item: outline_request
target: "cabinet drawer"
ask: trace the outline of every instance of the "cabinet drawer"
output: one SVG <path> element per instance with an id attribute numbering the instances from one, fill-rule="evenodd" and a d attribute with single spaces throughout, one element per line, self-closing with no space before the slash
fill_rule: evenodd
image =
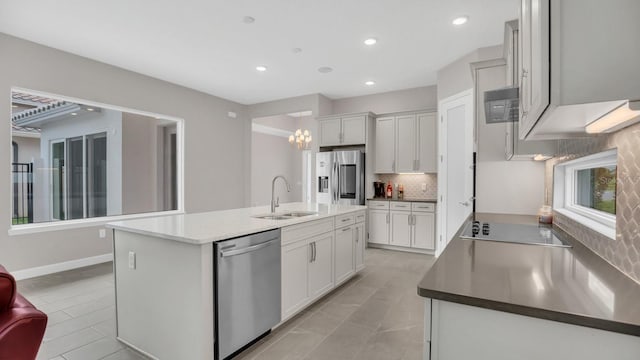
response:
<path id="1" fill-rule="evenodd" d="M 334 231 L 334 218 L 328 218 L 326 219 L 318 220 L 314 221 L 282 228 L 281 235 L 281 245 L 283 246 L 290 243 L 328 232 Z"/>
<path id="2" fill-rule="evenodd" d="M 389 209 L 389 201 L 369 201 L 368 204 L 368 208 L 373 209 Z"/>
<path id="3" fill-rule="evenodd" d="M 361 223 L 365 221 L 366 216 L 364 211 L 363 211 L 355 214 L 355 218 L 356 218 L 355 222 L 357 223 Z"/>
<path id="4" fill-rule="evenodd" d="M 355 223 L 355 214 L 352 213 L 348 214 L 335 216 L 335 227 L 338 228 L 345 226 L 351 225 Z"/>
<path id="5" fill-rule="evenodd" d="M 412 210 L 418 212 L 435 212 L 435 203 L 411 203 L 412 207 Z"/>
<path id="6" fill-rule="evenodd" d="M 411 203 L 407 202 L 391 202 L 390 206 L 391 210 L 397 210 L 406 211 L 410 211 L 411 209 Z"/>

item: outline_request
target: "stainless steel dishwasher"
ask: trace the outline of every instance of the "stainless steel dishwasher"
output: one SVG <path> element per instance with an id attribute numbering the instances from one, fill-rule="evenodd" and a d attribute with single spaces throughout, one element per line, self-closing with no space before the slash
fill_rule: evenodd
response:
<path id="1" fill-rule="evenodd" d="M 216 340 L 215 345 L 216 359 L 227 359 L 258 339 L 270 332 L 271 328 L 281 321 L 281 262 L 280 229 L 277 229 L 215 243 L 216 275 L 215 294 Z"/>

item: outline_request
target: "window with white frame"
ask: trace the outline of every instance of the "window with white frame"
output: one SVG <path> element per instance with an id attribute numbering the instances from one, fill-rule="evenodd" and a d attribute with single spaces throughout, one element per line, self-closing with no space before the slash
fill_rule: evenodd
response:
<path id="1" fill-rule="evenodd" d="M 591 155 L 556 165 L 554 169 L 554 210 L 610 238 L 615 240 L 616 222 L 617 151 L 613 149 L 607 151 Z"/>
<path id="2" fill-rule="evenodd" d="M 182 212 L 182 120 L 171 117 L 26 90 L 12 90 L 11 143 L 20 145 L 20 153 L 12 163 L 12 233 L 42 231 L 52 227 L 74 227 L 117 219 L 159 213 Z"/>

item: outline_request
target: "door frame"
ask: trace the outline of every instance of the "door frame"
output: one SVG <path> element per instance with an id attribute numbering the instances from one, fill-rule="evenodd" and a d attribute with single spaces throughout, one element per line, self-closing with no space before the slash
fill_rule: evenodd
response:
<path id="1" fill-rule="evenodd" d="M 473 166 L 472 154 L 475 146 L 474 141 L 474 92 L 472 87 L 468 89 L 439 101 L 438 106 L 438 159 L 437 163 L 438 173 L 438 200 L 435 253 L 436 257 L 440 255 L 452 238 L 447 238 L 447 213 L 448 209 L 445 197 L 447 192 L 448 174 L 448 166 L 446 153 L 447 145 L 447 123 L 443 121 L 447 110 L 462 105 L 467 107 L 465 122 L 467 127 L 465 128 L 464 143 L 470 144 L 471 152 L 468 162 L 465 166 Z M 473 176 L 470 184 L 465 184 L 466 187 L 472 186 Z M 470 196 L 473 196 L 472 187 L 470 192 Z"/>

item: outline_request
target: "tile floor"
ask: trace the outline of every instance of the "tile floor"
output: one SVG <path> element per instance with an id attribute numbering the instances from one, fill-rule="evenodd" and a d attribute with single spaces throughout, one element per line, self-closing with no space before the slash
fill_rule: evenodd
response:
<path id="1" fill-rule="evenodd" d="M 431 256 L 367 248 L 365 269 L 352 279 L 277 329 L 235 358 L 244 360 L 255 359 L 321 359 L 414 360 L 422 359 L 423 333 L 423 301 L 417 294 L 417 283 L 435 259 Z M 38 359 L 73 360 L 106 359 L 110 360 L 141 359 L 145 358 L 119 344 L 115 337 L 114 293 L 111 263 L 89 267 L 17 282 L 19 291 L 40 309 L 49 315 L 49 321 Z"/>

